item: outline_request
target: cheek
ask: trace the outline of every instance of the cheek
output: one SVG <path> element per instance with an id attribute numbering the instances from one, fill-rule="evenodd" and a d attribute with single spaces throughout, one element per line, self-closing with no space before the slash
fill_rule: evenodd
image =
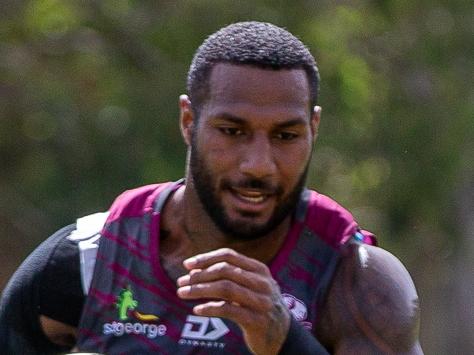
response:
<path id="1" fill-rule="evenodd" d="M 292 176 L 297 179 L 306 168 L 311 156 L 311 145 L 298 145 L 300 146 L 291 147 L 291 149 L 285 149 L 279 153 L 280 158 L 279 163 L 280 170 L 286 174 L 284 175 Z"/>
<path id="2" fill-rule="evenodd" d="M 224 150 L 217 149 L 209 152 L 209 154 L 206 160 L 211 166 L 213 171 L 217 173 L 220 172 L 227 172 L 234 167 L 236 163 L 231 154 L 230 154 Z"/>
<path id="3" fill-rule="evenodd" d="M 229 168 L 237 163 L 240 155 L 238 147 L 234 144 L 230 144 L 225 138 L 218 134 L 213 134 L 211 130 L 205 130 L 199 138 L 199 151 L 202 157 L 204 157 L 208 164 L 212 164 L 212 169 Z"/>
<path id="4" fill-rule="evenodd" d="M 199 147 L 198 151 L 202 161 L 204 161 L 207 168 L 208 169 L 215 173 L 222 171 L 226 171 L 236 164 L 237 158 L 237 154 L 230 149 L 225 148 L 222 144 L 220 144 L 214 140 L 208 140 L 207 142 L 203 140 Z"/>

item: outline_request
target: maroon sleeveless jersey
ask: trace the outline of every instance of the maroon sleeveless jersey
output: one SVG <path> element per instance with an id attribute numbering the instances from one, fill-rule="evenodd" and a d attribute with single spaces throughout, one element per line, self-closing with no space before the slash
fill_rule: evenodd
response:
<path id="1" fill-rule="evenodd" d="M 176 285 L 165 272 L 160 263 L 160 212 L 169 195 L 181 185 L 181 181 L 147 186 L 125 192 L 112 205 L 109 216 L 102 231 L 92 280 L 79 327 L 78 347 L 80 351 L 90 351 L 111 354 L 145 354 L 149 353 L 170 354 L 250 354 L 239 328 L 235 323 L 223 318 L 196 316 L 191 309 L 201 302 L 180 300 L 176 295 Z M 278 282 L 284 299 L 294 318 L 310 331 L 317 326 L 319 309 L 336 267 L 341 246 L 352 238 L 371 244 L 376 243 L 372 234 L 359 230 L 351 214 L 331 199 L 314 191 L 304 190 L 292 219 L 292 225 L 282 246 L 269 266 L 274 279 Z"/>

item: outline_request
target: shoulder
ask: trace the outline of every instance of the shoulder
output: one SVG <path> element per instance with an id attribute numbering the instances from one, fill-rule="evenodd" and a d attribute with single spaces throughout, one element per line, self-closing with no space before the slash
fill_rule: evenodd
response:
<path id="1" fill-rule="evenodd" d="M 71 224 L 59 230 L 44 241 L 27 257 L 14 274 L 10 280 L 3 294 L 3 297 L 7 297 L 9 292 L 23 289 L 24 288 L 33 284 L 40 284 L 39 282 L 43 276 L 44 271 L 47 270 L 51 263 L 51 260 L 57 258 L 61 259 L 65 255 L 62 251 L 67 251 L 71 247 L 73 247 L 73 243 L 67 240 L 67 236 L 76 228 L 75 224 Z"/>
<path id="2" fill-rule="evenodd" d="M 314 232 L 328 244 L 335 248 L 339 248 L 346 243 L 359 232 L 364 242 L 370 244 L 377 244 L 374 235 L 368 232 L 360 230 L 358 225 L 351 213 L 337 202 L 329 197 L 312 190 L 305 190 L 304 198 L 307 202 L 305 224 Z"/>
<path id="3" fill-rule="evenodd" d="M 60 304 L 66 299 L 73 297 L 77 299 L 82 298 L 82 290 L 80 282 L 79 259 L 79 250 L 76 242 L 68 238 L 76 229 L 76 224 L 74 223 L 59 230 L 39 245 L 23 262 L 10 279 L 2 295 L 1 311 L 9 313 L 8 307 L 13 307 L 17 304 L 22 307 L 21 311 L 33 314 L 39 313 L 54 316 L 53 312 L 57 305 L 57 297 L 64 296 Z M 67 318 L 68 314 L 57 314 L 58 317 Z"/>
<path id="4" fill-rule="evenodd" d="M 377 352 L 398 353 L 417 353 L 418 343 L 419 315 L 419 305 L 418 296 L 413 282 L 408 272 L 402 263 L 393 255 L 384 249 L 368 245 L 356 243 L 349 243 L 344 247 L 326 302 L 327 309 L 323 317 L 322 325 L 323 335 L 330 344 L 337 350 L 356 347 L 367 353 Z"/>
<path id="5" fill-rule="evenodd" d="M 155 184 L 147 185 L 125 191 L 116 198 L 110 209 L 110 220 L 114 220 L 120 217 L 131 217 L 143 215 L 143 213 L 153 207 L 155 200 L 159 193 L 172 185 L 174 183 L 169 182 L 167 183 Z"/>
<path id="6" fill-rule="evenodd" d="M 12 353 L 20 352 L 26 353 L 34 349 L 50 349 L 58 352 L 58 349 L 45 338 L 40 328 L 39 319 L 39 314 L 59 314 L 59 319 L 71 323 L 75 322 L 73 314 L 74 310 L 70 305 L 66 305 L 68 298 L 64 298 L 58 303 L 56 298 L 60 293 L 77 294 L 79 299 L 83 294 L 80 286 L 78 253 L 76 245 L 66 237 L 76 228 L 74 223 L 59 230 L 37 247 L 20 266 L 11 278 L 3 292 L 0 301 L 0 342 L 2 349 L 10 349 Z M 57 309 L 61 307 L 68 312 L 58 312 Z"/>

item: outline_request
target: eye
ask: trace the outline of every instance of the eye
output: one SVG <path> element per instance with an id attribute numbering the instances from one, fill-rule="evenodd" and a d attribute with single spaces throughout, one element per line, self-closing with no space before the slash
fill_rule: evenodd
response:
<path id="1" fill-rule="evenodd" d="M 282 131 L 275 134 L 275 138 L 280 139 L 278 140 L 288 141 L 292 140 L 298 137 L 298 134 L 291 132 Z"/>
<path id="2" fill-rule="evenodd" d="M 219 127 L 219 130 L 224 134 L 230 136 L 239 136 L 244 134 L 244 133 L 241 129 L 234 127 Z"/>

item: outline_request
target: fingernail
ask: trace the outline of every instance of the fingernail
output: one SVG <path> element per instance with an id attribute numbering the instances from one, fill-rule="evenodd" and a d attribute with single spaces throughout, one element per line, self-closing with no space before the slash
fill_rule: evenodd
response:
<path id="1" fill-rule="evenodd" d="M 181 287 L 182 286 L 188 285 L 190 280 L 190 276 L 189 275 L 185 275 L 180 277 L 177 279 L 177 285 Z"/>
<path id="2" fill-rule="evenodd" d="M 189 286 L 184 286 L 177 289 L 177 295 L 181 297 L 184 296 L 188 295 L 190 293 L 191 287 Z"/>

